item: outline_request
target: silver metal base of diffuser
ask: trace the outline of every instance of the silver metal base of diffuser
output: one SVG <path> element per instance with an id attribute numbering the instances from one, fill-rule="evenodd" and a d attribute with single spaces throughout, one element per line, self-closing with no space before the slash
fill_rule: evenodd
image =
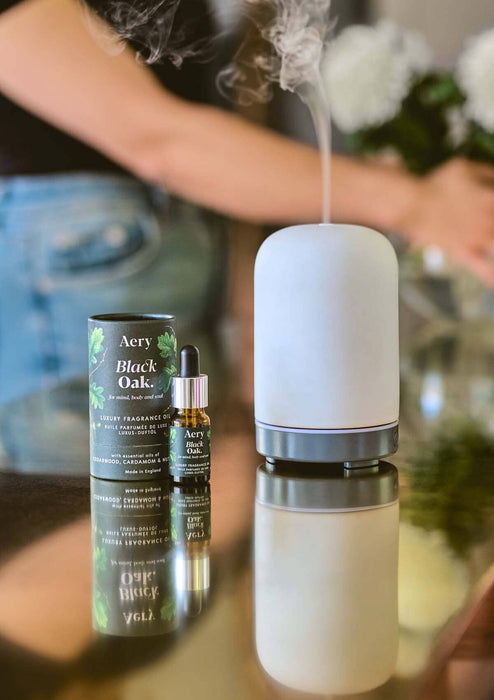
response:
<path id="1" fill-rule="evenodd" d="M 295 429 L 269 425 L 256 420 L 256 437 L 257 451 L 268 458 L 283 460 L 303 462 L 335 463 L 343 462 L 352 467 L 358 467 L 360 463 L 380 459 L 395 453 L 398 447 L 399 421 L 384 425 L 358 429 L 339 430 Z"/>

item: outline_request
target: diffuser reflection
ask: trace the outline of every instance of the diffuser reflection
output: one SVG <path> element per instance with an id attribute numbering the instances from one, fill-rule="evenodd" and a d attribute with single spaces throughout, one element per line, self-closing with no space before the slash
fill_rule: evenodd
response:
<path id="1" fill-rule="evenodd" d="M 348 470 L 338 465 L 300 465 L 280 464 L 273 469 L 259 468 L 257 478 L 255 540 L 255 607 L 256 645 L 259 662 L 270 677 L 283 685 L 298 691 L 322 694 L 366 692 L 385 683 L 393 673 L 396 663 L 398 640 L 397 581 L 398 545 L 398 497 L 397 472 L 393 465 L 381 462 L 377 468 Z"/>
<path id="2" fill-rule="evenodd" d="M 176 489 L 170 494 L 171 487 L 168 481 L 150 482 L 114 482 L 91 478 L 91 507 L 93 563 L 93 627 L 102 634 L 126 637 L 147 636 L 165 634 L 176 630 L 185 618 L 199 615 L 206 603 L 209 581 L 210 500 L 208 488 L 202 488 L 203 493 L 181 491 Z"/>

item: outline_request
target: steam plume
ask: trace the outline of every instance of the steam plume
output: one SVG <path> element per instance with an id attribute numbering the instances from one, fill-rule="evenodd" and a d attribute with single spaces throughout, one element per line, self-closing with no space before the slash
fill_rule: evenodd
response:
<path id="1" fill-rule="evenodd" d="M 277 84 L 283 89 L 297 94 L 308 106 L 312 114 L 321 152 L 323 176 L 323 221 L 329 221 L 330 213 L 330 120 L 329 101 L 321 79 L 321 61 L 334 27 L 330 20 L 331 0 L 243 0 L 247 15 L 257 29 L 264 43 L 263 47 L 247 58 L 241 49 L 233 64 L 222 70 L 218 77 L 218 87 L 223 94 L 232 95 L 244 105 L 254 101 L 267 102 L 272 96 L 273 85 Z"/>
<path id="2" fill-rule="evenodd" d="M 188 57 L 204 58 L 211 48 L 212 38 L 197 30 L 205 14 L 203 5 L 192 0 L 91 0 L 91 4 L 99 16 L 107 22 L 119 38 L 131 42 L 138 53 L 140 59 L 150 64 L 163 60 L 169 60 L 178 69 Z"/>
<path id="3" fill-rule="evenodd" d="M 257 29 L 264 44 L 263 48 L 247 59 L 242 48 L 234 62 L 219 73 L 217 84 L 221 92 L 244 104 L 254 101 L 267 101 L 271 98 L 273 85 L 278 83 L 281 88 L 297 94 L 308 105 L 313 118 L 321 151 L 323 180 L 323 221 L 330 221 L 330 114 L 327 94 L 322 84 L 320 65 L 333 28 L 330 19 L 331 0 L 243 0 L 243 5 L 249 18 Z M 197 0 L 89 0 L 97 12 L 116 32 L 119 37 L 132 43 L 142 60 L 150 64 L 166 58 L 179 68 L 188 57 L 204 58 L 212 44 L 212 37 L 200 32 L 205 7 Z M 196 31 L 190 32 L 192 22 Z M 193 34 L 200 37 L 191 40 Z"/>

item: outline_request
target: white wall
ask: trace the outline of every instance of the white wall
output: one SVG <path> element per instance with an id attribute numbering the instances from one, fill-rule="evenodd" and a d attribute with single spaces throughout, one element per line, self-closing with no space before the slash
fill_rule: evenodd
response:
<path id="1" fill-rule="evenodd" d="M 483 30 L 494 26 L 494 0 L 371 0 L 373 19 L 385 16 L 389 17 L 406 26 L 417 29 L 424 34 L 435 51 L 436 61 L 439 66 L 447 67 L 453 64 L 462 46 L 464 39 Z"/>

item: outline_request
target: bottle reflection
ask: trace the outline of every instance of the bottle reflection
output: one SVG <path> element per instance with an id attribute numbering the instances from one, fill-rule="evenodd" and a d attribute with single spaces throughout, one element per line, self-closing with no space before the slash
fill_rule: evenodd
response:
<path id="1" fill-rule="evenodd" d="M 181 611 L 188 617 L 197 617 L 203 610 L 207 603 L 210 585 L 210 556 L 209 552 L 211 535 L 211 501 L 209 484 L 186 486 L 174 483 L 170 497 L 171 509 L 171 524 L 172 542 L 176 545 L 175 564 L 175 581 Z"/>
<path id="2" fill-rule="evenodd" d="M 386 682 L 392 674 L 396 663 L 398 639 L 397 590 L 398 539 L 398 473 L 392 465 L 382 462 L 376 467 L 348 470 L 338 465 L 298 465 L 284 462 L 260 467 L 257 476 L 255 541 L 255 608 L 256 644 L 259 661 L 268 675 L 280 683 L 298 691 L 323 694 L 348 694 L 368 691 Z"/>

